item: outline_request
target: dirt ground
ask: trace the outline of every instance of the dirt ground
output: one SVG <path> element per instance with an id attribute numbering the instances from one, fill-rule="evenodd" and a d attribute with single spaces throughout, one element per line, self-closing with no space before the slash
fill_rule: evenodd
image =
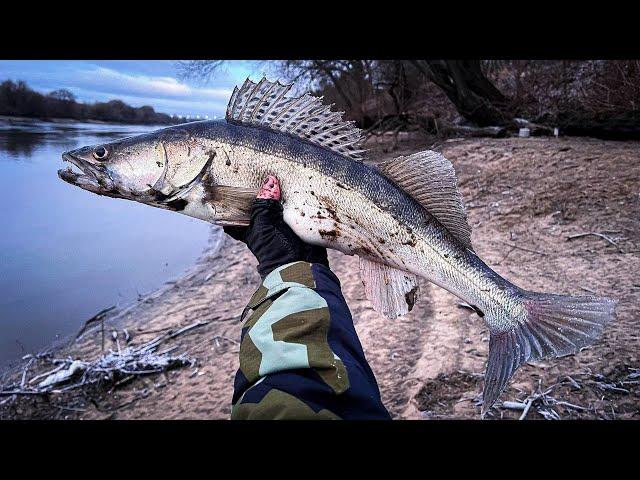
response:
<path id="1" fill-rule="evenodd" d="M 496 271 L 523 288 L 553 293 L 606 295 L 618 300 L 617 319 L 598 342 L 575 355 L 522 367 L 486 418 L 519 418 L 527 407 L 526 418 L 640 419 L 640 342 L 639 337 L 640 279 L 640 143 L 616 142 L 583 138 L 459 139 L 436 145 L 415 140 L 399 144 L 399 150 L 389 153 L 374 145 L 371 158 L 375 161 L 431 147 L 442 152 L 455 165 L 473 233 L 474 250 Z M 255 270 L 256 261 L 245 247 L 213 229 L 210 248 L 187 275 L 124 311 L 115 312 L 107 322 L 107 347 L 112 348 L 109 332 L 126 328 L 135 344 L 150 340 L 159 333 L 203 321 L 210 323 L 168 343 L 198 360 L 196 365 L 133 380 L 110 389 L 36 397 L 0 398 L 0 418 L 165 419 L 228 419 L 234 373 L 238 366 L 237 352 L 240 329 L 239 315 L 260 280 Z M 438 287 L 422 282 L 420 299 L 412 312 L 391 322 L 373 311 L 360 283 L 357 258 L 330 251 L 330 264 L 340 279 L 366 354 L 379 383 L 383 401 L 395 419 L 479 419 L 483 372 L 487 356 L 489 334 L 481 318 L 461 305 L 457 298 Z M 96 328 L 56 355 L 89 358 L 100 354 L 102 335 Z M 606 236 L 586 235 L 568 240 L 568 236 L 594 232 Z"/>

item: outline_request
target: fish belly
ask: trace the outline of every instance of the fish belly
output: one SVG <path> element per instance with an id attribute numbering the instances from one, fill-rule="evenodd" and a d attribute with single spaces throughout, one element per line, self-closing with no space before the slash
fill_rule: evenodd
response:
<path id="1" fill-rule="evenodd" d="M 390 214 L 354 189 L 330 177 L 323 178 L 310 188 L 305 185 L 295 185 L 287 190 L 287 196 L 284 202 L 284 218 L 298 236 L 309 243 L 335 249 L 349 255 L 356 255 L 401 269 L 407 270 L 413 242 L 410 228 L 403 225 Z"/>

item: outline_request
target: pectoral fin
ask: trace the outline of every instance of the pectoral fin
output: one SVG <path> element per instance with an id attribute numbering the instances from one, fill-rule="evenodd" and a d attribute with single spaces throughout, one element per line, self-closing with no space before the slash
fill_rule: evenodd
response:
<path id="1" fill-rule="evenodd" d="M 215 213 L 216 223 L 223 225 L 233 225 L 244 226 L 249 225 L 251 209 L 252 204 L 256 197 L 258 190 L 239 187 L 235 187 L 216 185 L 207 189 L 206 194 L 205 201 L 215 208 Z"/>
<path id="2" fill-rule="evenodd" d="M 410 312 L 417 299 L 418 289 L 418 280 L 415 275 L 375 262 L 360 257 L 360 271 L 367 298 L 371 301 L 375 310 L 388 318 L 392 319 Z"/>

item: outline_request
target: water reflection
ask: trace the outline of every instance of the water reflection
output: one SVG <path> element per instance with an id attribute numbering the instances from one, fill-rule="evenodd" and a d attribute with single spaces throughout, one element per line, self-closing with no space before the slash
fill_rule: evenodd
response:
<path id="1" fill-rule="evenodd" d="M 5 131 L 0 131 L 0 155 L 0 159 L 23 160 L 28 160 L 31 156 L 37 145 L 46 142 L 45 134 L 39 134 Z M 7 153 L 9 155 L 1 155 L 3 153 Z"/>
<path id="2" fill-rule="evenodd" d="M 60 155 L 63 151 L 150 131 L 152 127 L 81 124 L 54 124 L 43 122 L 4 122 L 0 120 L 0 269 L 0 365 L 29 352 L 37 351 L 57 337 L 73 333 L 84 321 L 102 308 L 135 300 L 138 294 L 153 290 L 191 266 L 207 244 L 209 225 L 182 215 L 131 202 L 94 195 L 60 181 L 56 173 L 63 165 Z"/>
<path id="3" fill-rule="evenodd" d="M 103 140 L 114 140 L 128 136 L 146 132 L 154 129 L 153 127 L 143 126 L 123 126 L 84 124 L 62 124 L 34 121 L 0 121 L 0 159 L 6 159 L 20 161 L 29 161 L 34 152 L 39 146 L 46 145 L 56 146 L 62 151 L 73 148 L 80 143 L 83 138 L 95 137 L 98 144 Z"/>

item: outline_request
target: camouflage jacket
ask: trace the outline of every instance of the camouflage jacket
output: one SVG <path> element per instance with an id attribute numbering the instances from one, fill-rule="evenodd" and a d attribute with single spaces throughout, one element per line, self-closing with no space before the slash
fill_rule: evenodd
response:
<path id="1" fill-rule="evenodd" d="M 390 419 L 389 415 L 382 403 L 375 378 L 366 360 L 355 330 L 350 312 L 341 291 L 339 279 L 324 265 L 299 261 L 285 265 L 271 272 L 253 295 L 244 312 L 250 312 L 243 325 L 240 352 L 240 367 L 235 377 L 232 415 L 232 419 Z"/>

